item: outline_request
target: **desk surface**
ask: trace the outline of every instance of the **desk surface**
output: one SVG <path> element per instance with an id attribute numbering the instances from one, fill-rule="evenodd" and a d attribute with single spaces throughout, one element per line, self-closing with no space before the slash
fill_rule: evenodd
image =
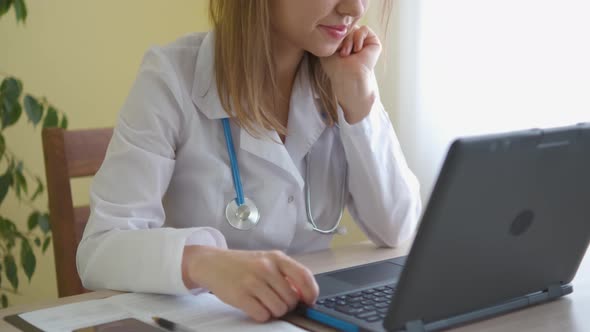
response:
<path id="1" fill-rule="evenodd" d="M 471 324 L 452 330 L 457 332 L 480 331 L 490 332 L 495 331 L 590 331 L 590 254 L 586 256 L 573 282 L 574 290 L 572 294 L 553 302 L 514 312 L 491 319 Z M 315 273 L 320 273 L 363 263 L 367 263 L 405 255 L 408 250 L 407 246 L 394 249 L 377 249 L 369 243 L 362 243 L 295 257 L 299 261 L 308 267 Z M 5 316 L 64 304 L 108 297 L 119 293 L 112 291 L 98 291 L 81 295 L 57 299 L 35 304 L 16 306 L 0 311 L 0 331 L 7 332 L 19 332 L 19 330 L 2 320 Z M 296 317 L 288 319 L 299 324 L 310 324 Z"/>

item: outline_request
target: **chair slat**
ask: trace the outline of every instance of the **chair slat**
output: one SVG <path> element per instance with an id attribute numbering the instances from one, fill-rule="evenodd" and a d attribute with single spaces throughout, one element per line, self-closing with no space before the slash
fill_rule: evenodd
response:
<path id="1" fill-rule="evenodd" d="M 88 221 L 90 213 L 90 209 L 89 206 L 80 206 L 74 208 L 74 229 L 76 237 L 76 242 L 78 243 L 81 241 L 85 226 Z"/>
<path id="2" fill-rule="evenodd" d="M 58 288 L 58 293 L 60 297 L 80 294 L 86 291 L 83 287 L 76 268 L 76 252 L 91 211 L 88 206 L 74 207 L 73 203 L 70 180 L 75 177 L 94 176 L 102 163 L 113 132 L 113 128 L 68 131 L 60 128 L 45 128 L 42 133 L 49 205 Z"/>
<path id="3" fill-rule="evenodd" d="M 68 168 L 69 177 L 74 178 L 92 176 L 97 172 L 103 162 L 108 145 L 113 134 L 113 128 L 102 128 L 100 129 L 76 130 L 68 131 L 64 131 L 64 138 L 65 150 Z"/>

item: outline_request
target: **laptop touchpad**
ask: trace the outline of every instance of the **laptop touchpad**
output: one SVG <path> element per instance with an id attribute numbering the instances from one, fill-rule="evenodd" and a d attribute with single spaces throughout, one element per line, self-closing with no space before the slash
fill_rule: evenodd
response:
<path id="1" fill-rule="evenodd" d="M 341 271 L 337 271 L 320 275 L 316 277 L 320 290 L 320 297 L 329 296 L 339 293 L 367 287 L 388 284 L 393 284 L 397 283 L 403 267 L 389 262 L 383 262 L 383 263 L 368 265 Z"/>

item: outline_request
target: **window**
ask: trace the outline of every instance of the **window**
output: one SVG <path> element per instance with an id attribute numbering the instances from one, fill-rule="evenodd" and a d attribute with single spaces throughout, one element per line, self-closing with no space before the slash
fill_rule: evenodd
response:
<path id="1" fill-rule="evenodd" d="M 394 121 L 411 167 L 421 180 L 424 197 L 430 192 L 449 143 L 457 136 L 540 127 L 552 127 L 590 121 L 590 12 L 590 0 L 444 0 L 400 0 L 400 16 L 413 18 L 400 21 L 400 58 L 399 109 L 394 114 Z"/>

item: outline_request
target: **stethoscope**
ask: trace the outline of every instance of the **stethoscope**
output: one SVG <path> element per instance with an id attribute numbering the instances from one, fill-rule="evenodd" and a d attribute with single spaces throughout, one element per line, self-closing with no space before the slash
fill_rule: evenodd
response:
<path id="1" fill-rule="evenodd" d="M 227 203 L 225 213 L 227 222 L 233 227 L 239 230 L 249 230 L 255 227 L 258 223 L 260 219 L 260 214 L 254 202 L 250 199 L 244 196 L 243 192 L 241 179 L 228 117 L 222 120 L 225 139 L 230 161 L 232 175 L 236 198 Z M 306 213 L 308 222 L 305 228 L 324 234 L 346 234 L 346 229 L 340 225 L 344 207 L 344 202 L 346 191 L 346 181 L 342 181 L 339 204 L 340 208 L 339 215 L 334 226 L 326 230 L 319 228 L 314 220 L 311 209 L 311 191 L 309 178 L 310 170 L 310 152 L 306 154 L 305 199 Z M 347 171 L 345 164 L 344 175 Z"/>

